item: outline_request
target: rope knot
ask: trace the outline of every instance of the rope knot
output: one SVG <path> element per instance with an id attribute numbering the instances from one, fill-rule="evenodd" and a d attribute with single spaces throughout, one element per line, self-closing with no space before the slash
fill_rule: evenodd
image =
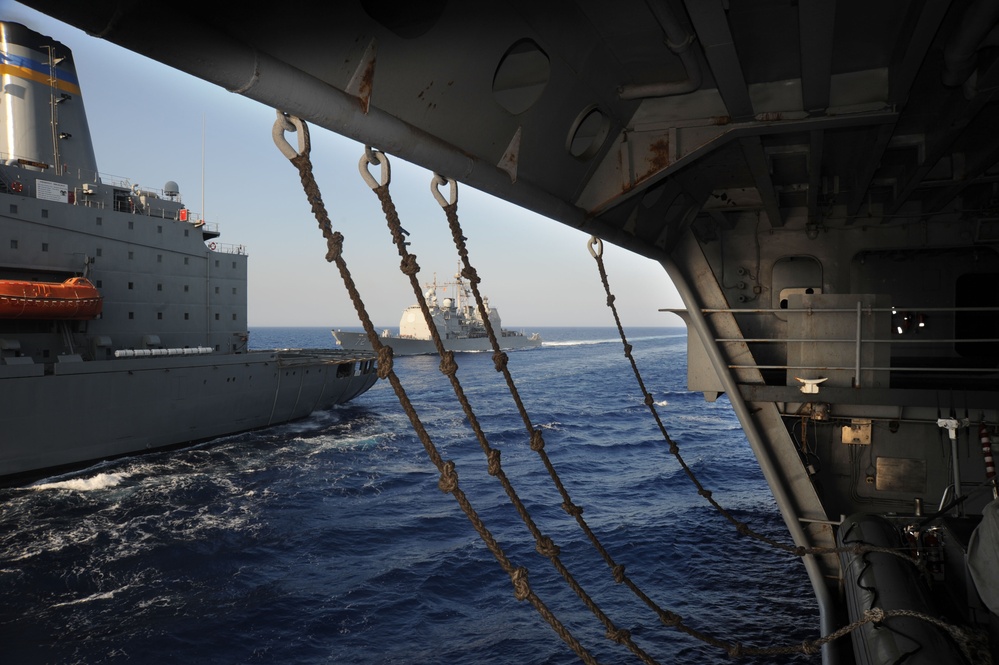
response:
<path id="1" fill-rule="evenodd" d="M 385 379 L 391 374 L 393 365 L 393 351 L 392 347 L 383 345 L 378 351 L 377 356 L 377 374 L 380 379 Z"/>
<path id="2" fill-rule="evenodd" d="M 558 556 L 560 552 L 560 548 L 554 543 L 550 537 L 546 536 L 541 536 L 537 542 L 536 549 L 540 555 L 550 558 L 553 558 Z"/>
<path id="3" fill-rule="evenodd" d="M 419 272 L 419 267 L 416 259 L 416 255 L 408 252 L 401 261 L 400 269 L 406 276 L 412 276 Z"/>
<path id="4" fill-rule="evenodd" d="M 501 372 L 507 366 L 508 360 L 508 355 L 504 352 L 498 351 L 493 354 L 493 359 L 496 371 Z"/>
<path id="5" fill-rule="evenodd" d="M 626 629 L 608 629 L 606 636 L 609 639 L 619 644 L 624 644 L 630 640 L 630 632 Z"/>
<path id="6" fill-rule="evenodd" d="M 726 650 L 727 654 L 730 658 L 741 658 L 744 654 L 744 649 L 742 645 L 738 643 L 733 644 L 728 646 Z"/>
<path id="7" fill-rule="evenodd" d="M 567 501 L 562 503 L 562 507 L 565 512 L 569 515 L 575 517 L 581 516 L 583 512 L 583 508 Z"/>
<path id="8" fill-rule="evenodd" d="M 674 627 L 680 625 L 682 622 L 682 617 L 679 615 L 670 611 L 660 611 L 660 620 L 666 627 Z"/>
<path id="9" fill-rule="evenodd" d="M 630 358 L 632 353 L 633 347 L 630 343 L 625 343 L 624 348 L 624 354 L 625 356 Z"/>
<path id="10" fill-rule="evenodd" d="M 609 307 L 613 307 L 613 304 L 615 300 L 615 296 L 611 294 L 607 296 L 607 306 Z"/>
<path id="11" fill-rule="evenodd" d="M 497 476 L 501 471 L 501 463 L 500 461 L 501 451 L 497 449 L 490 449 L 487 454 L 488 460 L 488 473 L 493 476 Z"/>
<path id="12" fill-rule="evenodd" d="M 528 580 L 528 573 L 527 569 L 523 567 L 519 567 L 511 573 L 511 578 L 514 588 L 514 595 L 517 600 L 522 601 L 528 598 L 531 592 Z"/>
<path id="13" fill-rule="evenodd" d="M 477 272 L 474 267 L 469 266 L 465 266 L 461 272 L 462 276 L 466 278 L 470 283 L 475 284 L 480 283 L 480 279 L 477 274 Z"/>
<path id="14" fill-rule="evenodd" d="M 647 407 L 652 407 L 654 404 L 654 400 L 653 396 L 649 393 L 646 393 L 645 399 L 644 402 Z"/>
<path id="15" fill-rule="evenodd" d="M 817 643 L 806 640 L 802 642 L 801 648 L 802 652 L 810 655 L 820 653 L 821 647 Z"/>
<path id="16" fill-rule="evenodd" d="M 540 430 L 533 430 L 531 436 L 530 446 L 532 451 L 539 452 L 543 450 L 545 446 L 544 438 Z"/>
<path id="17" fill-rule="evenodd" d="M 458 483 L 457 474 L 455 470 L 455 463 L 452 461 L 446 461 L 442 470 L 440 478 L 438 482 L 438 486 L 441 491 L 445 493 L 452 493 L 457 489 Z"/>
<path id="18" fill-rule="evenodd" d="M 679 448 L 677 444 L 671 440 L 669 450 L 671 454 L 676 455 L 679 453 Z"/>
<path id="19" fill-rule="evenodd" d="M 803 546 L 799 546 L 794 549 L 794 554 L 799 557 L 803 557 L 808 553 L 808 549 Z"/>
<path id="20" fill-rule="evenodd" d="M 698 494 L 703 497 L 709 500 L 712 496 L 712 492 L 709 490 L 702 488 L 698 490 Z"/>
<path id="21" fill-rule="evenodd" d="M 625 565 L 619 564 L 614 567 L 612 571 L 615 582 L 621 584 L 625 579 Z"/>
<path id="22" fill-rule="evenodd" d="M 440 364 L 440 371 L 447 376 L 453 376 L 457 370 L 457 365 L 454 359 L 454 353 L 448 349 L 442 356 Z"/>
<path id="23" fill-rule="evenodd" d="M 740 535 L 745 536 L 751 535 L 752 532 L 748 525 L 741 522 L 737 524 L 737 531 Z"/>
<path id="24" fill-rule="evenodd" d="M 331 235 L 328 241 L 328 251 L 325 257 L 328 262 L 333 262 L 337 260 L 341 257 L 344 237 L 338 230 Z"/>
<path id="25" fill-rule="evenodd" d="M 864 619 L 867 621 L 877 623 L 882 623 L 885 618 L 885 613 L 883 609 L 879 607 L 874 607 L 864 611 Z"/>

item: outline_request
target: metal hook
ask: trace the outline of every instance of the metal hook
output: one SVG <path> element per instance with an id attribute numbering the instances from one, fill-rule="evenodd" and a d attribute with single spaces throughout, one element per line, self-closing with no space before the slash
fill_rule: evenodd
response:
<path id="1" fill-rule="evenodd" d="M 450 205 L 454 205 L 457 201 L 457 184 L 455 180 L 447 178 L 435 172 L 431 182 L 431 190 L 438 203 L 443 207 Z M 450 184 L 449 200 L 445 200 L 439 189 L 440 186 L 448 183 Z"/>
<path id="2" fill-rule="evenodd" d="M 310 149 L 309 135 L 307 126 L 300 118 L 277 111 L 277 117 L 272 129 L 272 137 L 276 145 L 283 155 L 290 160 L 300 155 L 307 155 Z M 298 152 L 293 148 L 284 137 L 286 131 L 298 132 Z"/>
<path id="3" fill-rule="evenodd" d="M 602 256 L 603 247 L 601 239 L 596 236 L 592 236 L 588 242 L 588 248 L 591 255 L 595 258 Z"/>
<path id="4" fill-rule="evenodd" d="M 370 146 L 366 146 L 365 151 L 360 160 L 358 168 L 365 182 L 373 189 L 387 185 L 390 180 L 390 166 L 386 155 L 380 151 L 372 150 Z M 378 162 L 381 166 L 381 183 L 379 184 L 371 174 L 368 169 L 368 165 Z"/>

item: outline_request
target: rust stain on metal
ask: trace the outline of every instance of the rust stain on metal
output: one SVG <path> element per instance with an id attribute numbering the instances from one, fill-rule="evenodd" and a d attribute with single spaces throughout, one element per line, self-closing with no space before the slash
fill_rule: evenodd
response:
<path id="1" fill-rule="evenodd" d="M 728 125 L 731 121 L 731 116 L 716 116 L 712 118 L 712 123 L 715 125 Z"/>
<path id="2" fill-rule="evenodd" d="M 757 115 L 756 118 L 757 120 L 766 122 L 769 121 L 779 121 L 783 119 L 783 114 L 780 112 L 765 112 Z"/>
<path id="3" fill-rule="evenodd" d="M 371 59 L 367 64 L 360 79 L 358 89 L 358 98 L 363 112 L 367 113 L 369 109 L 370 99 L 373 89 L 374 77 L 375 59 Z"/>
<path id="4" fill-rule="evenodd" d="M 647 160 L 649 165 L 648 171 L 644 174 L 638 177 L 638 182 L 666 168 L 670 165 L 670 146 L 668 138 L 662 138 L 652 143 L 649 147 L 649 155 Z"/>

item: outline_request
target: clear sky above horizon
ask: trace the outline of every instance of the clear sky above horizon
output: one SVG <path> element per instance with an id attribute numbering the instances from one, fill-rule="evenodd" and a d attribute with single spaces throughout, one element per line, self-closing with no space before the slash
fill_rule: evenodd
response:
<path id="1" fill-rule="evenodd" d="M 297 171 L 275 146 L 271 136 L 275 110 L 114 45 L 10 0 L 0 0 L 0 16 L 60 41 L 73 52 L 100 171 L 157 190 L 170 180 L 178 182 L 185 205 L 219 226 L 221 242 L 245 245 L 249 256 L 249 326 L 314 326 L 351 327 L 360 325 L 335 265 L 325 262 L 325 243 L 301 186 Z M 458 211 L 472 263 L 481 278 L 480 289 L 501 314 L 504 327 L 528 330 L 533 326 L 614 326 L 595 262 L 588 250 L 588 235 L 458 183 Z M 399 271 L 399 261 L 376 196 L 362 180 L 357 165 L 365 146 L 321 128 L 310 126 L 313 166 L 334 228 L 345 234 L 344 257 L 377 329 L 397 326 L 403 309 L 416 301 L 408 278 Z M 459 261 L 443 212 L 430 191 L 432 173 L 390 155 L 392 197 L 419 263 L 421 283 L 451 279 Z M 656 262 L 604 242 L 604 262 L 622 323 L 627 326 L 680 326 L 680 318 L 657 310 L 683 306 L 664 269 Z"/>

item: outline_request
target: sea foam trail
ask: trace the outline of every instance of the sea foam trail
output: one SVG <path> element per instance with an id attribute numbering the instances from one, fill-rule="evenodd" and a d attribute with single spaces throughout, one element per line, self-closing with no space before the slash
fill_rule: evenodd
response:
<path id="1" fill-rule="evenodd" d="M 58 489 L 80 491 L 92 491 L 105 489 L 119 485 L 126 476 L 120 473 L 100 473 L 94 476 L 86 478 L 73 478 L 61 481 L 44 482 L 28 486 L 27 489 L 36 490 L 40 491 Z"/>

